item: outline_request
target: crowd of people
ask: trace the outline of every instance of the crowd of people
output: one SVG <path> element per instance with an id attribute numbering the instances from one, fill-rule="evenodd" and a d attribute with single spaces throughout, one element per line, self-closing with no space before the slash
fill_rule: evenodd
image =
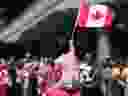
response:
<path id="1" fill-rule="evenodd" d="M 43 57 L 43 56 L 39 58 L 38 56 L 31 56 L 31 54 L 30 53 L 26 53 L 24 57 L 25 58 L 22 58 L 15 60 L 15 56 L 8 58 L 8 60 L 1 58 L 0 61 L 1 62 L 0 66 L 2 70 L 1 69 L 1 74 L 3 74 L 4 75 L 0 75 L 2 79 L 2 82 L 0 83 L 3 87 L 3 85 L 10 86 L 12 89 L 12 85 L 14 88 L 14 82 L 16 82 L 16 90 L 20 90 L 15 93 L 19 94 L 20 95 L 19 93 L 23 93 L 22 94 L 22 96 L 29 96 L 26 94 L 30 94 L 31 92 L 32 96 L 33 96 L 34 93 L 32 92 L 35 92 L 35 94 L 40 93 L 37 95 L 41 94 L 42 96 L 48 94 L 52 94 L 50 93 L 54 91 L 52 90 L 58 91 L 56 94 L 55 96 L 58 94 L 61 94 L 61 96 L 64 96 L 63 92 L 66 94 L 70 93 L 76 95 L 74 94 L 80 95 L 79 73 L 79 61 L 77 61 L 77 58 L 74 53 L 74 49 L 73 46 L 70 46 L 70 51 L 62 55 L 55 59 L 48 57 Z M 5 91 L 3 91 L 3 94 L 2 96 L 6 96 L 8 95 L 4 95 L 5 93 Z M 24 91 L 28 89 L 30 92 L 28 91 Z M 35 84 L 34 84 L 31 82 L 35 82 Z M 35 90 L 36 91 L 31 91 L 31 90 Z M 9 71 L 10 69 L 11 71 L 11 72 Z M 71 90 L 70 91 L 70 92 L 67 91 Z M 58 93 L 58 92 L 60 92 L 62 93 Z M 5 89 L 6 91 L 6 86 Z M 13 76 L 13 80 L 12 78 Z M 4 84 L 3 82 L 4 80 Z M 3 88 L 2 86 L 1 88 Z"/>

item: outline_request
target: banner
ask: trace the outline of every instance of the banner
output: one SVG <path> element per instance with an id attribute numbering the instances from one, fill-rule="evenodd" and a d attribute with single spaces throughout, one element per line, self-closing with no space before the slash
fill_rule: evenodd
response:
<path id="1" fill-rule="evenodd" d="M 112 27 L 112 12 L 111 8 L 110 8 L 107 6 L 98 4 L 96 5 L 88 5 L 86 4 L 81 0 L 80 7 L 78 15 L 75 26 L 75 28 L 79 26 L 79 29 L 77 30 L 81 30 L 82 28 L 82 31 L 85 27 L 85 29 L 88 28 L 105 28 L 105 29 L 107 28 L 112 29 L 109 27 Z"/>

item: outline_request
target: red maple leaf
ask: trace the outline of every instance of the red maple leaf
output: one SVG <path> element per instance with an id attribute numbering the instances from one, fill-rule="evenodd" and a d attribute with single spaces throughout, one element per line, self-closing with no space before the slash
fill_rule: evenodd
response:
<path id="1" fill-rule="evenodd" d="M 95 20 L 97 20 L 103 17 L 103 14 L 101 12 L 97 11 L 95 12 L 97 13 L 92 14 L 92 18 Z"/>

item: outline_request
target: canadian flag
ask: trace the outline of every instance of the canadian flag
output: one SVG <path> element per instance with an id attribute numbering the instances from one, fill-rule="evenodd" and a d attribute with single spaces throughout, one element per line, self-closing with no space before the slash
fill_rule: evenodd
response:
<path id="1" fill-rule="evenodd" d="M 81 0 L 80 7 L 78 15 L 75 26 L 76 28 L 76 26 L 88 28 L 93 28 L 93 27 L 95 28 L 100 27 L 104 28 L 105 27 L 111 27 L 112 25 L 112 13 L 111 9 L 107 6 L 98 4 L 96 5 L 88 5 L 83 2 L 83 0 Z"/>

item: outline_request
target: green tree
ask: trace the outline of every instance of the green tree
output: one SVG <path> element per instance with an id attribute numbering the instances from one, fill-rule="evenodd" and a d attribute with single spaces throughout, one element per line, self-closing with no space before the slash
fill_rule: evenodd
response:
<path id="1" fill-rule="evenodd" d="M 64 32 L 72 32 L 72 17 L 70 16 L 64 16 Z"/>
<path id="2" fill-rule="evenodd" d="M 105 2 L 112 2 L 112 0 L 89 0 L 89 3 L 92 4 L 97 4 Z"/>

